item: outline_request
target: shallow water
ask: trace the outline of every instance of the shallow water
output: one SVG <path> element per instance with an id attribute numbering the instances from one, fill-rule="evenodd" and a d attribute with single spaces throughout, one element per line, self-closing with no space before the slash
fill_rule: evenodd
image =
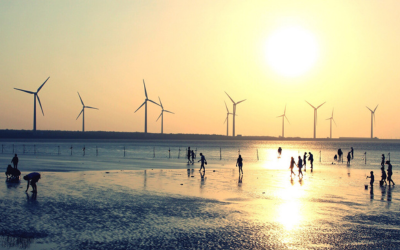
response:
<path id="1" fill-rule="evenodd" d="M 325 248 L 348 249 L 366 249 L 397 248 L 400 234 L 399 191 L 396 186 L 382 188 L 375 184 L 373 189 L 364 190 L 365 171 L 361 169 L 351 169 L 344 166 L 333 169 L 322 167 L 311 173 L 308 169 L 301 181 L 298 177 L 291 179 L 287 170 L 245 168 L 243 178 L 239 180 L 236 168 L 208 168 L 203 178 L 197 170 L 175 169 L 89 171 L 69 172 L 43 172 L 38 185 L 39 192 L 36 197 L 31 193 L 25 195 L 26 184 L 0 185 L 0 245 L 4 249 L 146 249 L 151 248 L 170 249 L 211 249 L 215 248 L 250 249 L 316 249 Z"/>

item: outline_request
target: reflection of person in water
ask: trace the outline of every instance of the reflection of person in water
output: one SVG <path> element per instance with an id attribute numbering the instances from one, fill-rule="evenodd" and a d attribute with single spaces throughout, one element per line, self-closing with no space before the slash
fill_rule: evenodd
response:
<path id="1" fill-rule="evenodd" d="M 40 174 L 36 172 L 33 172 L 23 177 L 24 180 L 28 181 L 27 186 L 26 192 L 28 191 L 29 187 L 29 185 L 31 185 L 33 190 L 32 192 L 35 193 L 37 193 L 37 188 L 36 184 L 39 180 L 41 177 L 41 175 Z"/>
<path id="2" fill-rule="evenodd" d="M 242 170 L 243 163 L 243 159 L 240 154 L 237 160 L 236 166 L 239 167 L 239 176 L 242 172 L 243 175 L 243 168 Z"/>
<path id="3" fill-rule="evenodd" d="M 290 177 L 291 176 L 292 178 L 292 175 L 296 176 L 294 172 L 293 171 L 294 165 L 296 164 L 294 159 L 295 158 L 291 157 L 290 167 L 289 167 L 291 171 Z"/>

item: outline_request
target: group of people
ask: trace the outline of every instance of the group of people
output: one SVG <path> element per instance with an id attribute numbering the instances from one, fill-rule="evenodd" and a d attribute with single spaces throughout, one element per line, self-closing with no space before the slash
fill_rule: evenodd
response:
<path id="1" fill-rule="evenodd" d="M 292 171 L 291 172 L 290 176 L 292 177 L 292 175 L 296 176 L 296 175 L 293 171 L 295 164 L 298 168 L 298 175 L 300 179 L 300 174 L 302 178 L 303 176 L 303 174 L 302 169 L 304 165 L 304 171 L 306 172 L 307 154 L 307 152 L 305 152 L 303 156 L 303 160 L 301 156 L 298 156 L 298 162 L 296 163 L 294 159 L 294 157 L 291 157 L 290 167 L 288 168 Z M 310 161 L 311 173 L 313 170 L 313 162 L 314 160 L 313 155 L 310 151 L 308 155 L 308 160 Z"/>
<path id="2" fill-rule="evenodd" d="M 196 159 L 196 154 L 193 149 L 192 151 L 189 146 L 188 148 L 187 153 L 188 163 L 186 164 L 194 164 L 194 159 Z"/>
<path id="3" fill-rule="evenodd" d="M 341 160 L 343 164 L 343 154 L 344 156 L 342 149 L 340 148 L 339 147 L 337 155 L 334 156 L 334 160 L 340 162 Z M 347 165 L 350 165 L 351 160 L 354 159 L 354 150 L 352 146 L 351 148 L 347 155 Z"/>
<path id="4" fill-rule="evenodd" d="M 18 165 L 19 159 L 17 155 L 16 153 L 10 162 L 13 163 L 13 167 L 12 168 L 9 164 L 6 172 L 7 180 L 9 180 L 9 177 L 16 177 L 19 181 L 19 177 L 21 173 L 18 169 Z M 34 172 L 24 176 L 23 179 L 27 181 L 27 188 L 25 192 L 26 192 L 29 190 L 29 186 L 32 186 L 33 191 L 31 192 L 36 193 L 37 193 L 37 187 L 36 183 L 38 182 L 41 177 L 40 173 Z"/>

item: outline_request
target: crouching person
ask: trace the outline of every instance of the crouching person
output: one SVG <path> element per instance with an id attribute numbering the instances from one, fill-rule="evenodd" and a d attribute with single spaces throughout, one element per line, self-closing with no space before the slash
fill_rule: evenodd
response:
<path id="1" fill-rule="evenodd" d="M 40 174 L 36 172 L 33 172 L 23 177 L 24 180 L 28 181 L 27 186 L 26 192 L 28 191 L 29 187 L 29 185 L 31 185 L 33 190 L 32 192 L 35 193 L 37 193 L 37 188 L 36 184 L 39 180 L 41 177 L 41 175 Z"/>

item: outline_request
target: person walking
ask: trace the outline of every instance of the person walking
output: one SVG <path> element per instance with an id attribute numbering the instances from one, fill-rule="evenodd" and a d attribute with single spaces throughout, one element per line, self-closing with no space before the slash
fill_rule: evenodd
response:
<path id="1" fill-rule="evenodd" d="M 17 156 L 17 154 L 14 154 L 16 155 L 12 158 L 11 162 L 13 163 L 13 167 L 16 169 L 17 169 L 19 160 Z"/>
<path id="2" fill-rule="evenodd" d="M 300 175 L 303 177 L 302 169 L 303 165 L 301 156 L 298 156 L 298 161 L 297 165 L 299 173 L 298 175 L 300 179 Z"/>
<path id="3" fill-rule="evenodd" d="M 242 174 L 243 174 L 243 168 L 242 170 L 243 163 L 243 159 L 240 154 L 237 160 L 236 167 L 239 167 L 239 175 Z"/>
<path id="4" fill-rule="evenodd" d="M 191 162 L 191 151 L 189 146 L 187 152 L 188 163 L 186 164 L 190 164 Z"/>
<path id="5" fill-rule="evenodd" d="M 29 185 L 31 185 L 33 190 L 32 192 L 35 193 L 37 193 L 37 188 L 36 184 L 39 180 L 41 177 L 41 175 L 40 174 L 36 172 L 33 172 L 23 177 L 24 180 L 28 181 L 27 186 L 27 188 L 25 192 L 27 192 L 29 188 Z"/>
<path id="6" fill-rule="evenodd" d="M 387 180 L 390 187 L 391 182 L 392 184 L 393 182 L 393 187 L 395 184 L 392 179 L 392 174 L 393 174 L 392 170 L 392 166 L 390 162 L 391 161 L 386 161 L 386 164 L 388 164 L 387 175 Z"/>
<path id="7" fill-rule="evenodd" d="M 201 159 L 197 162 L 200 162 L 201 160 L 201 164 L 199 172 L 201 171 L 202 168 L 205 173 L 205 166 L 203 165 L 207 165 L 207 162 L 204 155 L 201 153 L 200 152 Z"/>
<path id="8" fill-rule="evenodd" d="M 354 150 L 352 146 L 351 148 L 351 152 L 350 150 L 351 154 L 351 159 L 354 159 Z"/>
<path id="9" fill-rule="evenodd" d="M 381 166 L 384 167 L 385 161 L 385 156 L 386 155 L 382 154 L 381 159 Z"/>
<path id="10" fill-rule="evenodd" d="M 293 171 L 294 165 L 296 164 L 294 159 L 295 158 L 291 157 L 290 167 L 289 167 L 291 171 L 290 177 L 292 178 L 292 175 L 296 176 L 294 172 Z"/>
<path id="11" fill-rule="evenodd" d="M 193 150 L 191 150 L 191 156 L 192 166 L 194 163 L 195 155 Z"/>

